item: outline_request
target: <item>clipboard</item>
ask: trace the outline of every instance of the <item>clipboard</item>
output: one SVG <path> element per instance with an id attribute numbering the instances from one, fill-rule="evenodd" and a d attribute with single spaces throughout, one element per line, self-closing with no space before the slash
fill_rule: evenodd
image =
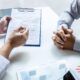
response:
<path id="1" fill-rule="evenodd" d="M 40 46 L 41 42 L 41 22 L 42 10 L 41 9 L 29 8 L 15 8 L 13 9 L 12 10 L 11 15 L 12 19 L 9 24 L 7 32 L 6 39 L 4 40 L 7 40 L 11 32 L 15 29 L 20 26 L 26 26 L 24 25 L 28 26 L 29 30 L 29 37 L 25 45 L 26 46 Z"/>

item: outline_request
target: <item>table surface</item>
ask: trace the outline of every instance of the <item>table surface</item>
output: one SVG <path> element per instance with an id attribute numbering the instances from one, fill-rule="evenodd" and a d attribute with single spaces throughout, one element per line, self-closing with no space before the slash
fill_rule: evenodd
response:
<path id="1" fill-rule="evenodd" d="M 64 51 L 57 48 L 56 47 L 53 43 L 53 42 L 51 38 L 54 30 L 55 32 L 57 28 L 56 26 L 58 18 L 58 16 L 56 14 L 51 8 L 47 7 L 42 7 L 42 15 L 41 30 L 41 46 L 39 47 L 28 47 L 30 46 L 22 47 L 24 46 L 15 49 L 12 51 L 10 57 L 11 63 L 6 72 L 6 75 L 5 75 L 3 80 L 17 80 L 16 73 L 17 69 L 21 67 L 26 67 L 26 69 L 30 67 L 34 67 L 39 66 L 50 64 L 50 63 L 53 64 L 57 61 L 64 60 L 66 61 L 68 65 L 72 67 L 78 65 L 79 65 L 80 61 L 80 57 L 78 52 L 71 51 L 65 50 Z M 4 43 L 4 39 L 1 39 L 0 42 L 0 44 L 3 44 Z"/>

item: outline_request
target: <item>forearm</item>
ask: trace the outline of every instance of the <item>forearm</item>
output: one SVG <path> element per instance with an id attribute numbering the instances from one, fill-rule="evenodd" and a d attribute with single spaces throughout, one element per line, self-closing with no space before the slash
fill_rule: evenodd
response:
<path id="1" fill-rule="evenodd" d="M 12 48 L 9 42 L 6 42 L 2 47 L 1 49 L 0 47 L 0 79 L 3 78 L 4 75 L 7 68 L 10 63 L 10 61 L 8 60 L 11 50 L 12 52 L 13 46 Z"/>
<path id="2" fill-rule="evenodd" d="M 74 20 L 69 13 L 65 12 L 60 16 L 60 18 L 58 22 L 58 26 L 57 24 L 58 28 L 61 28 L 63 26 L 69 28 L 70 28 L 72 23 L 73 23 Z"/>
<path id="3" fill-rule="evenodd" d="M 65 11 L 61 16 L 58 22 L 58 26 L 63 25 L 61 24 L 65 24 L 69 27 L 67 28 L 70 28 L 74 20 L 74 19 L 78 19 L 80 16 L 80 0 L 73 0 L 72 3 L 71 3 L 69 8 L 67 8 L 69 9 Z"/>
<path id="4" fill-rule="evenodd" d="M 9 66 L 10 62 L 10 61 L 3 56 L 0 55 L 0 80 L 3 78 L 7 68 Z"/>
<path id="5" fill-rule="evenodd" d="M 11 51 L 13 50 L 11 49 L 13 49 L 9 43 L 5 43 L 2 47 L 1 49 L 0 47 L 0 55 L 1 55 L 6 58 L 8 59 L 9 56 Z"/>

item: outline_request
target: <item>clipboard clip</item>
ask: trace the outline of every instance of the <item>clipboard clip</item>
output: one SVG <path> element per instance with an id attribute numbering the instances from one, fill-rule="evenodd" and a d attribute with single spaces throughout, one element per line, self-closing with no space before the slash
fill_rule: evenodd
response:
<path id="1" fill-rule="evenodd" d="M 25 11 L 30 12 L 34 12 L 36 10 L 33 8 L 17 8 L 18 11 L 23 12 L 27 12 Z"/>

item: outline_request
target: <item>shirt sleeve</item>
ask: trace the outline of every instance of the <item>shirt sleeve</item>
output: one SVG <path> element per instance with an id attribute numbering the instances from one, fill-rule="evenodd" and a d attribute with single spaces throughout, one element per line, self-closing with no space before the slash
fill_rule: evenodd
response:
<path id="1" fill-rule="evenodd" d="M 65 24 L 69 27 L 67 28 L 70 28 L 72 23 L 73 23 L 74 19 L 78 19 L 80 16 L 80 0 L 73 0 L 71 3 L 69 8 L 67 9 L 69 10 L 64 11 L 64 12 L 61 16 L 58 22 L 58 26 L 63 25 L 61 24 Z"/>
<path id="2" fill-rule="evenodd" d="M 4 57 L 0 55 L 0 80 L 1 80 L 4 75 L 7 68 L 10 63 L 10 61 Z"/>
<path id="3" fill-rule="evenodd" d="M 58 26 L 57 24 L 58 28 L 58 29 L 62 27 L 62 26 L 70 28 L 74 20 L 80 18 L 80 0 L 73 0 L 70 5 L 69 9 L 64 12 L 61 16 L 58 22 Z M 74 48 L 72 48 L 76 51 L 80 51 L 80 40 L 79 39 L 75 39 Z"/>
<path id="4" fill-rule="evenodd" d="M 75 51 L 79 51 L 80 53 L 80 39 L 76 38 L 75 41 L 75 43 L 73 49 Z"/>

